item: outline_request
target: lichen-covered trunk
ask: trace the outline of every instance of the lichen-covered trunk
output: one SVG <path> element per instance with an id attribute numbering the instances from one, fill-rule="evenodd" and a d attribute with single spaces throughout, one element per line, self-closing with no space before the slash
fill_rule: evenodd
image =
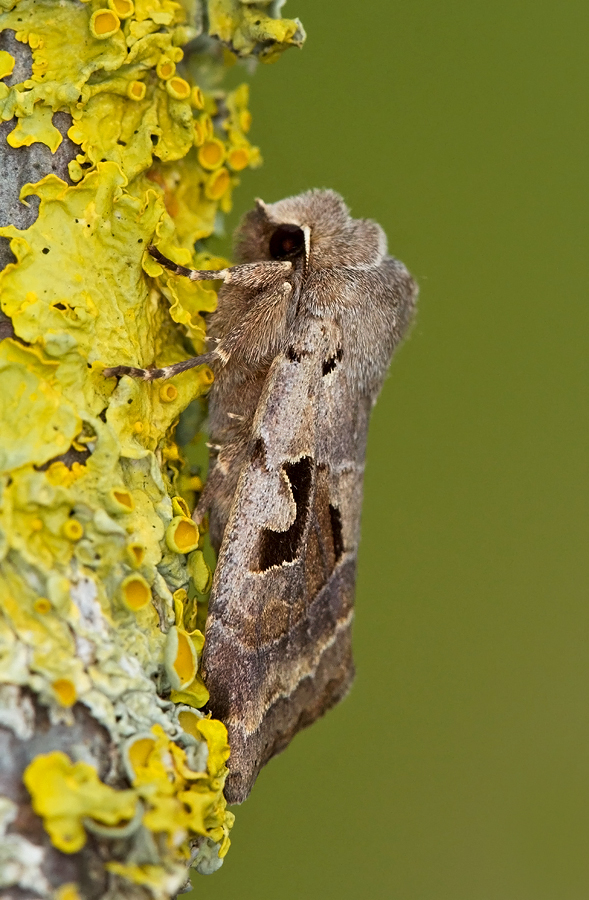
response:
<path id="1" fill-rule="evenodd" d="M 222 794 L 229 752 L 224 725 L 202 714 L 208 695 L 198 672 L 210 575 L 202 551 L 202 537 L 189 515 L 201 480 L 175 442 L 175 424 L 190 404 L 199 416 L 212 375 L 205 366 L 163 384 L 107 379 L 101 374 L 108 365 L 166 365 L 205 349 L 205 314 L 217 302 L 213 283 L 171 282 L 145 251 L 152 242 L 177 262 L 213 269 L 222 263 L 194 245 L 211 234 L 229 207 L 239 170 L 259 164 L 259 152 L 248 141 L 247 85 L 225 94 L 217 86 L 224 67 L 247 55 L 269 60 L 304 37 L 299 21 L 273 18 L 272 6 L 228 0 L 118 0 L 63 3 L 59 0 L 0 0 L 0 331 L 0 884 L 5 898 L 170 898 L 186 883 L 190 863 L 205 874 L 217 869 L 227 851 L 232 820 Z"/>

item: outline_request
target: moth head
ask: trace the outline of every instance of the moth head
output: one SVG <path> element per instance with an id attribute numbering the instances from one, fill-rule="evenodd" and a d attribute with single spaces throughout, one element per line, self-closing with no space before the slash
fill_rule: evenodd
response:
<path id="1" fill-rule="evenodd" d="M 369 220 L 353 219 L 341 197 L 331 190 L 313 190 L 269 205 L 257 199 L 256 207 L 245 216 L 237 233 L 236 250 L 238 257 L 245 262 L 274 259 L 292 261 L 295 267 L 305 270 L 336 266 L 376 264 L 386 255 L 386 238 L 380 226 Z M 300 259 L 300 267 L 295 263 Z"/>
<path id="2" fill-rule="evenodd" d="M 269 252 L 272 259 L 279 260 L 290 260 L 304 256 L 306 264 L 308 265 L 310 245 L 310 227 L 305 225 L 301 226 L 290 223 L 285 223 L 277 226 L 271 234 L 269 244 Z"/>
<path id="3" fill-rule="evenodd" d="M 258 198 L 255 209 L 246 214 L 242 221 L 236 236 L 236 254 L 242 262 L 253 262 L 264 260 L 291 261 L 295 268 L 305 269 L 309 263 L 310 243 L 310 228 L 306 224 L 273 215 L 271 206 Z"/>

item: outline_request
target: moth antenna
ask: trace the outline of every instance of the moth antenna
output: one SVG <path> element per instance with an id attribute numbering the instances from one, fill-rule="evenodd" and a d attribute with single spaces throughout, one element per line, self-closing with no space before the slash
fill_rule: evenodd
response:
<path id="1" fill-rule="evenodd" d="M 178 275 L 186 277 L 193 281 L 206 280 L 226 280 L 229 276 L 229 269 L 226 268 L 218 270 L 198 270 L 189 268 L 175 263 L 163 255 L 154 245 L 150 245 L 147 250 L 150 254 L 160 265 Z"/>

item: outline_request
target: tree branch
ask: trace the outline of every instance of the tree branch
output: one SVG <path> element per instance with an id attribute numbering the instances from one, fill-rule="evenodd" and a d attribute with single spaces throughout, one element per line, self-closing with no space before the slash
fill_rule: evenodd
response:
<path id="1" fill-rule="evenodd" d="M 247 86 L 223 95 L 217 85 L 226 63 L 239 56 L 268 58 L 303 39 L 300 22 L 270 18 L 267 4 L 242 4 L 235 0 L 154 4 L 136 13 L 130 0 L 63 4 L 58 0 L 2 0 L 0 20 L 0 623 L 0 883 L 2 900 L 109 898 L 168 900 L 184 887 L 191 862 L 204 874 L 221 866 L 233 820 L 222 795 L 229 749 L 224 726 L 200 712 L 208 696 L 198 672 L 210 575 L 202 553 L 203 538 L 189 516 L 201 481 L 175 443 L 175 424 L 189 405 L 202 403 L 212 377 L 206 368 L 184 373 L 165 386 L 104 378 L 103 369 L 115 365 L 169 365 L 204 350 L 204 313 L 215 306 L 213 283 L 180 284 L 164 275 L 145 251 L 153 241 L 178 263 L 208 269 L 225 264 L 204 252 L 193 254 L 194 244 L 210 235 L 229 206 L 240 170 L 261 160 L 248 138 Z"/>

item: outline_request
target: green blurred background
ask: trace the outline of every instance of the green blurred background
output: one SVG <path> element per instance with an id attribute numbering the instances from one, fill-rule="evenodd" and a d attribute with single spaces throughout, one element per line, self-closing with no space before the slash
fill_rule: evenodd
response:
<path id="1" fill-rule="evenodd" d="M 421 285 L 419 316 L 410 338 L 398 354 L 374 415 L 370 433 L 354 640 L 358 679 L 348 700 L 296 740 L 264 770 L 249 801 L 237 811 L 231 851 L 218 874 L 194 878 L 198 900 L 349 900 L 585 900 L 589 895 L 589 613 L 587 601 L 587 304 L 588 72 L 589 4 L 576 0 L 545 3 L 468 0 L 395 2 L 290 0 L 283 14 L 301 16 L 309 35 L 303 52 L 290 51 L 274 66 L 260 67 L 252 79 L 253 141 L 261 146 L 266 165 L 243 179 L 233 223 L 258 195 L 269 202 L 313 186 L 331 186 L 343 194 L 355 215 L 373 217 L 385 227 L 392 252 L 406 263 Z"/>

